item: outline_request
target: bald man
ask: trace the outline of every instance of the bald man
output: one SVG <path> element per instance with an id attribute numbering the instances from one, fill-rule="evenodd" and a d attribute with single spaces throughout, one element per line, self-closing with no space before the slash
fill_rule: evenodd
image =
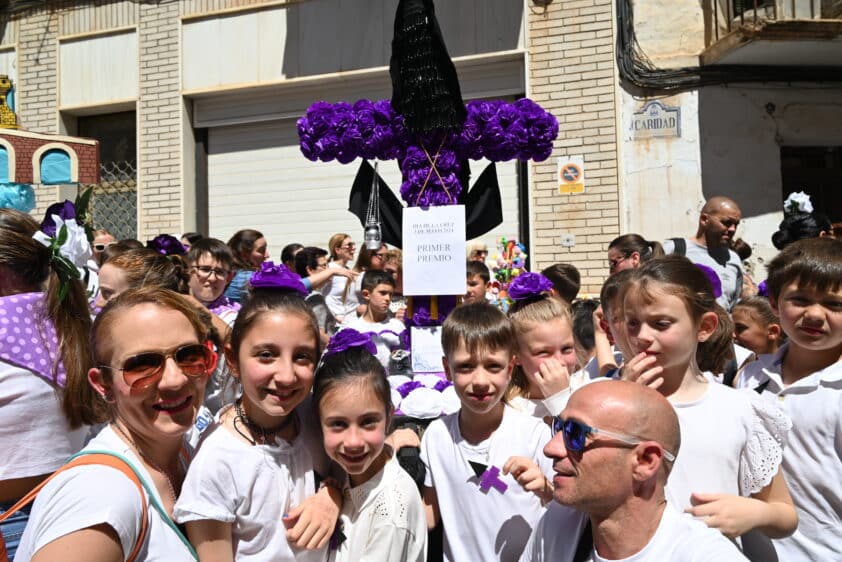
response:
<path id="1" fill-rule="evenodd" d="M 743 278 L 742 262 L 739 257 L 731 248 L 737 228 L 742 218 L 740 209 L 736 202 L 724 196 L 714 196 L 707 201 L 700 214 L 696 235 L 692 238 L 675 238 L 664 241 L 663 246 L 667 254 L 673 253 L 684 255 L 694 262 L 708 267 L 714 270 L 721 281 L 722 293 L 717 298 L 717 302 L 729 311 L 739 299 L 742 288 Z"/>
<path id="2" fill-rule="evenodd" d="M 554 461 L 554 498 L 558 503 L 583 512 L 589 517 L 594 548 L 580 551 L 576 559 L 599 561 L 606 560 L 695 562 L 704 561 L 728 562 L 746 560 L 734 544 L 717 531 L 666 504 L 664 489 L 671 467 L 680 446 L 680 432 L 678 419 L 673 408 L 661 394 L 645 386 L 625 381 L 606 381 L 586 385 L 573 393 L 564 411 L 553 420 L 554 436 L 544 449 L 544 454 Z M 571 560 L 569 542 L 578 540 L 578 535 L 570 535 L 555 524 L 562 512 L 549 510 L 536 526 L 522 561 Z"/>

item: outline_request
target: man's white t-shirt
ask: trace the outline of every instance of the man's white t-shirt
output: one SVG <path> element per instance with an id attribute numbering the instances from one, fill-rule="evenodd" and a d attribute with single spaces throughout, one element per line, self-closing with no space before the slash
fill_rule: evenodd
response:
<path id="1" fill-rule="evenodd" d="M 125 558 L 133 550 L 141 529 L 142 506 L 137 488 L 128 477 L 118 470 L 106 466 L 86 465 L 64 471 L 51 480 L 42 490 L 35 501 L 29 521 L 15 556 L 15 562 L 27 562 L 42 548 L 56 539 L 74 532 L 102 524 L 110 526 L 118 534 Z M 142 500 L 147 502 L 148 531 L 137 560 L 168 562 L 193 562 L 194 558 L 185 544 L 152 506 L 146 494 Z M 150 475 L 129 446 L 113 432 L 110 426 L 106 426 L 83 450 L 112 451 L 121 454 L 138 469 L 140 476 L 154 492 L 157 502 L 161 502 Z"/>
<path id="2" fill-rule="evenodd" d="M 594 548 L 590 562 L 738 562 L 747 560 L 740 552 L 737 547 L 718 531 L 710 528 L 689 516 L 678 512 L 668 504 L 665 509 L 655 534 L 646 546 L 639 552 L 629 557 L 621 559 L 610 559 L 601 557 Z"/>
<path id="3" fill-rule="evenodd" d="M 549 506 L 536 525 L 520 559 L 520 562 L 572 562 L 576 553 L 587 519 L 586 515 L 569 507 L 563 506 L 554 501 Z"/>
<path id="4" fill-rule="evenodd" d="M 545 510 L 537 496 L 524 490 L 512 476 L 502 474 L 502 467 L 511 456 L 522 456 L 532 459 L 546 476 L 553 473 L 551 461 L 543 455 L 543 448 L 550 439 L 549 427 L 539 419 L 522 413 L 506 405 L 501 423 L 489 439 L 473 446 L 463 438 L 459 426 L 459 412 L 445 416 L 431 423 L 422 438 L 421 458 L 426 468 L 424 487 L 434 488 L 437 496 L 444 539 L 444 560 L 451 562 L 491 562 L 497 560 L 517 560 L 521 555 L 534 526 Z M 503 493 L 491 486 L 484 492 L 480 487 L 480 480 L 469 460 L 496 467 L 501 470 L 499 477 L 507 487 Z"/>

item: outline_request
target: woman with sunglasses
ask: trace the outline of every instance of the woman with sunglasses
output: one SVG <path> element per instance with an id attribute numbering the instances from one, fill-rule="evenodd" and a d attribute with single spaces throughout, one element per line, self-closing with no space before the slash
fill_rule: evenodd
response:
<path id="1" fill-rule="evenodd" d="M 203 400 L 208 374 L 215 368 L 216 356 L 208 346 L 208 331 L 193 305 L 177 293 L 159 289 L 128 290 L 109 302 L 94 322 L 91 341 L 94 364 L 88 374 L 88 386 L 78 388 L 69 399 L 73 408 L 93 414 L 97 421 L 110 421 L 84 449 L 120 455 L 132 465 L 144 486 L 143 498 L 129 478 L 113 468 L 94 464 L 71 468 L 55 476 L 39 493 L 15 560 L 35 562 L 53 560 L 89 562 L 123 560 L 133 551 L 140 535 L 144 537 L 137 560 L 195 561 L 195 552 L 170 518 L 185 475 L 190 452 L 185 440 Z M 145 503 L 148 525 L 144 536 L 140 530 Z"/>
<path id="2" fill-rule="evenodd" d="M 356 311 L 359 304 L 355 290 L 349 290 L 349 285 L 352 286 L 348 279 L 336 275 L 331 277 L 329 286 L 325 290 L 325 301 L 330 311 L 340 324 L 347 315 Z M 335 268 L 348 269 L 354 259 L 356 245 L 350 236 L 345 233 L 337 233 L 332 236 L 328 243 L 329 260 L 328 268 Z"/>
<path id="3" fill-rule="evenodd" d="M 661 257 L 665 255 L 662 245 L 655 241 L 649 241 L 637 234 L 626 234 L 616 238 L 609 243 L 608 250 L 609 273 L 613 274 L 627 269 L 635 269 L 645 262 L 653 258 Z"/>
<path id="4" fill-rule="evenodd" d="M 86 386 L 90 357 L 88 338 L 91 325 L 84 285 L 77 280 L 61 281 L 57 273 L 53 255 L 47 247 L 32 237 L 40 227 L 29 215 L 10 209 L 0 209 L 0 406 L 0 452 L 0 515 L 61 465 L 83 446 L 89 420 L 84 412 L 74 408 L 65 401 L 66 393 L 82 385 Z M 28 518 L 29 509 L 22 509 L 0 526 L 11 558 L 15 550 Z M 62 286 L 66 292 L 62 299 Z"/>

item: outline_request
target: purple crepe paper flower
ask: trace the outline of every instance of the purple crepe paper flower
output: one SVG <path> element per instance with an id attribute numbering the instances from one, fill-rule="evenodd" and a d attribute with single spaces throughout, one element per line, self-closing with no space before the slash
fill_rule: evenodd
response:
<path id="1" fill-rule="evenodd" d="M 508 295 L 512 300 L 517 301 L 539 296 L 543 293 L 549 291 L 553 288 L 552 282 L 544 276 L 538 273 L 526 272 L 517 276 L 512 282 L 508 290 Z"/>
<path id="2" fill-rule="evenodd" d="M 712 287 L 713 296 L 718 299 L 722 294 L 722 284 L 720 279 L 716 272 L 711 268 L 707 266 L 697 263 L 693 264 L 702 271 L 709 281 Z"/>
<path id="3" fill-rule="evenodd" d="M 424 327 L 435 326 L 440 324 L 440 322 L 436 320 L 432 319 L 431 315 L 427 309 L 423 307 L 419 307 L 416 312 L 412 316 L 411 321 L 413 326 Z"/>
<path id="4" fill-rule="evenodd" d="M 362 347 L 372 355 L 376 356 L 377 352 L 376 346 L 372 340 L 372 333 L 362 333 L 352 328 L 345 328 L 336 333 L 329 341 L 325 354 L 327 356 L 342 352 L 355 347 Z"/>
<path id="5" fill-rule="evenodd" d="M 760 282 L 757 286 L 758 295 L 761 296 L 768 298 L 768 288 L 767 281 L 765 280 Z"/>
<path id="6" fill-rule="evenodd" d="M 442 392 L 451 386 L 453 386 L 453 383 L 451 381 L 443 379 L 435 384 L 433 388 L 438 392 Z"/>
<path id="7" fill-rule="evenodd" d="M 413 380 L 405 383 L 397 387 L 396 391 L 400 394 L 402 398 L 406 398 L 411 392 L 419 388 L 424 388 L 424 385 L 422 383 Z"/>
<path id="8" fill-rule="evenodd" d="M 253 288 L 283 289 L 295 291 L 302 297 L 306 297 L 308 292 L 301 281 L 300 276 L 289 270 L 284 264 L 276 265 L 271 261 L 266 261 L 261 264 L 261 269 L 253 274 L 248 284 Z"/>
<path id="9" fill-rule="evenodd" d="M 76 211 L 74 203 L 66 199 L 64 202 L 50 205 L 45 212 L 45 217 L 41 224 L 40 230 L 49 237 L 56 238 L 56 224 L 52 215 L 58 215 L 65 223 L 70 219 L 76 219 Z"/>
<path id="10" fill-rule="evenodd" d="M 177 238 L 168 234 L 162 234 L 155 237 L 154 239 L 147 241 L 147 248 L 151 249 L 158 253 L 165 255 L 182 255 L 186 254 L 186 249 Z"/>

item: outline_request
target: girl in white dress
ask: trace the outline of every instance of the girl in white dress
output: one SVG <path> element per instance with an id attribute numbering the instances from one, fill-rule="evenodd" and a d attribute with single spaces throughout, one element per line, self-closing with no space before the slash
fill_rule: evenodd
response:
<path id="1" fill-rule="evenodd" d="M 701 269 L 682 256 L 669 256 L 649 261 L 636 270 L 627 288 L 623 302 L 626 331 L 633 356 L 623 369 L 622 377 L 655 387 L 673 404 L 679 417 L 682 438 L 681 453 L 672 468 L 667 486 L 668 501 L 700 518 L 708 525 L 734 539 L 755 528 L 768 537 L 780 537 L 792 534 L 797 524 L 797 517 L 781 470 L 782 448 L 791 422 L 777 406 L 760 400 L 756 393 L 735 390 L 714 382 L 709 374 L 701 372 L 696 361 L 697 348 L 715 331 L 718 320 L 713 308 L 715 301 L 710 282 Z"/>
<path id="2" fill-rule="evenodd" d="M 347 473 L 340 528 L 332 541 L 328 559 L 333 562 L 382 561 L 425 562 L 427 549 L 427 531 L 424 508 L 416 485 L 411 477 L 401 468 L 386 441 L 386 433 L 393 410 L 390 387 L 383 367 L 373 354 L 377 352 L 370 335 L 347 329 L 335 335 L 316 374 L 313 390 L 314 406 L 319 416 L 325 450 Z"/>
<path id="3" fill-rule="evenodd" d="M 213 561 L 252 560 L 264 562 L 324 560 L 326 546 L 339 514 L 340 490 L 319 485 L 319 477 L 327 474 L 328 460 L 321 446 L 315 418 L 311 413 L 309 397 L 319 353 L 319 332 L 312 312 L 298 293 L 262 290 L 252 294 L 238 315 L 225 347 L 225 357 L 233 376 L 242 384 L 242 398 L 219 411 L 217 424 L 209 429 L 191 466 L 174 512 L 175 519 L 186 526 L 187 533 L 202 562 Z"/>

